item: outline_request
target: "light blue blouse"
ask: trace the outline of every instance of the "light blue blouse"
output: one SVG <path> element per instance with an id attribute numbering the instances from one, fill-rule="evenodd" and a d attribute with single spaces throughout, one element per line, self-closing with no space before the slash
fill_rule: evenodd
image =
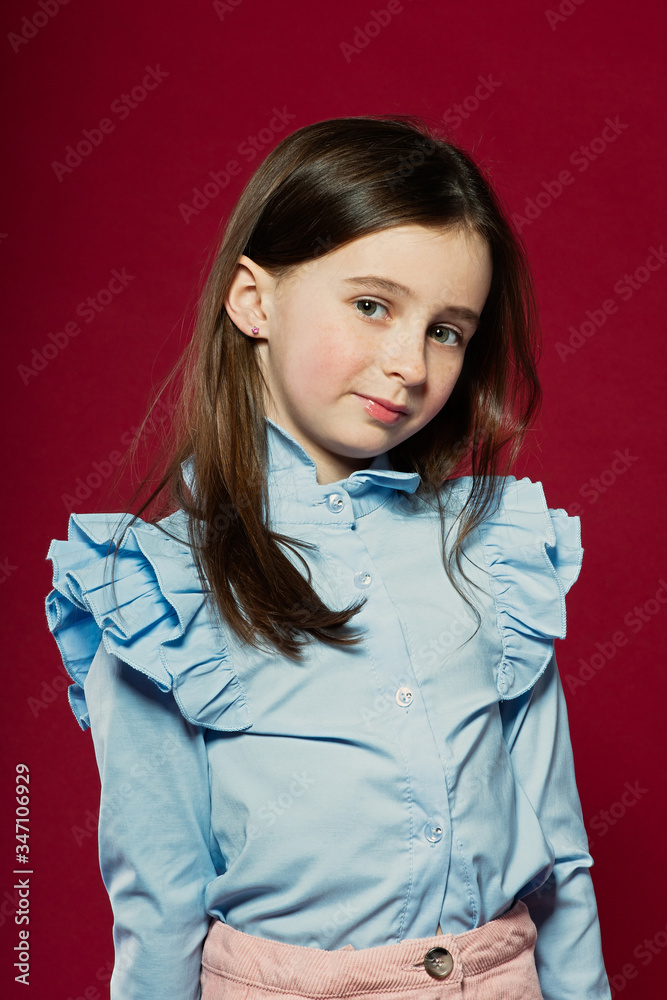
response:
<path id="1" fill-rule="evenodd" d="M 267 417 L 270 527 L 317 546 L 302 552 L 319 595 L 334 609 L 368 598 L 347 628 L 364 631 L 363 644 L 345 649 L 309 641 L 302 663 L 248 647 L 216 621 L 188 548 L 142 520 L 133 525 L 118 552 L 115 575 L 116 610 L 106 552 L 114 527 L 129 514 L 71 514 L 67 541 L 52 539 L 53 588 L 46 600 L 47 621 L 71 678 L 70 704 L 82 728 L 90 726 L 102 785 L 99 824 L 100 869 L 113 907 L 116 961 L 111 984 L 111 1000 L 194 1000 L 198 997 L 201 948 L 212 916 L 252 936 L 323 949 L 368 948 L 446 932 L 461 933 L 499 916 L 521 896 L 538 928 L 536 960 L 544 1000 L 609 1000 L 587 844 L 576 786 L 564 696 L 554 656 L 554 639 L 565 636 L 565 594 L 578 575 L 582 556 L 578 519 L 547 508 L 541 484 L 507 477 L 499 507 L 468 540 L 466 572 L 482 589 L 469 591 L 482 619 L 478 632 L 473 614 L 450 583 L 442 565 L 439 514 L 415 496 L 420 476 L 392 470 L 386 454 L 337 483 L 319 485 L 313 460 L 290 434 Z M 449 524 L 471 487 L 467 478 L 447 486 Z M 184 511 L 160 523 L 187 541 Z M 298 557 L 285 546 L 285 554 L 304 572 Z"/>

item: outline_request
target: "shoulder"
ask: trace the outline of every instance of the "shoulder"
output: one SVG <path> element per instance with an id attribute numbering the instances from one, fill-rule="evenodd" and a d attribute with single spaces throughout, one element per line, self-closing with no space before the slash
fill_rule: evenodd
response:
<path id="1" fill-rule="evenodd" d="M 476 530 L 474 541 L 481 549 L 492 592 L 503 652 L 497 675 L 498 690 L 503 699 L 512 698 L 525 693 L 545 670 L 553 654 L 555 639 L 566 637 L 566 595 L 579 576 L 583 555 L 579 518 L 568 515 L 564 509 L 548 507 L 542 483 L 508 476 L 495 479 L 496 497 L 489 512 Z M 472 487 L 472 478 L 466 477 L 452 482 L 449 496 L 455 512 L 459 514 Z"/>
<path id="2" fill-rule="evenodd" d="M 563 509 L 548 506 L 542 483 L 512 476 L 497 477 L 493 479 L 494 494 L 487 512 L 477 529 L 490 558 L 526 548 L 531 552 L 541 552 L 540 564 L 551 576 L 555 571 L 566 590 L 575 582 L 580 570 L 583 555 L 579 517 L 571 516 Z M 446 506 L 454 516 L 460 515 L 472 489 L 472 477 L 462 477 L 448 483 L 443 492 Z"/>
<path id="3" fill-rule="evenodd" d="M 479 527 L 491 566 L 495 559 L 511 558 L 512 563 L 525 558 L 527 566 L 532 563 L 560 585 L 566 594 L 577 578 L 581 568 L 583 552 L 579 517 L 570 516 L 563 508 L 549 508 L 542 483 L 525 478 L 517 479 L 513 476 L 497 477 L 497 500 Z"/>
<path id="4" fill-rule="evenodd" d="M 229 662 L 224 635 L 213 619 L 189 545 L 184 512 L 178 511 L 154 525 L 123 513 L 70 514 L 66 540 L 52 539 L 46 556 L 53 566 L 53 587 L 45 601 L 47 624 L 59 648 L 65 668 L 74 682 L 68 692 L 71 707 L 82 729 L 90 724 L 85 698 L 85 680 L 99 645 L 153 681 L 163 691 L 172 691 L 183 716 L 190 722 L 225 731 L 249 728 L 251 722 L 245 694 Z"/>

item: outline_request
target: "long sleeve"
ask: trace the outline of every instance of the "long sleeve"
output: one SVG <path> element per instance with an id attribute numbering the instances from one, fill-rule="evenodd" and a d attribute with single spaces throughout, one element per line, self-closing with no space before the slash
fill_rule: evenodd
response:
<path id="1" fill-rule="evenodd" d="M 598 915 L 590 868 L 591 862 L 576 783 L 565 699 L 554 654 L 535 686 L 521 696 L 501 703 L 504 730 L 516 776 L 536 814 L 555 855 L 553 871 L 545 883 L 523 897 L 538 930 L 535 957 L 541 987 L 545 1000 L 610 1000 L 611 995 L 602 956 Z"/>
<path id="2" fill-rule="evenodd" d="M 101 643 L 85 680 L 85 695 L 101 782 L 99 825 L 100 867 L 114 913 L 115 964 L 111 982 L 111 1000 L 197 1000 L 200 995 L 199 977 L 202 945 L 210 922 L 203 902 L 206 884 L 217 875 L 209 849 L 210 805 L 207 758 L 202 729 L 184 720 L 171 692 L 161 692 L 151 680 L 106 651 Z"/>

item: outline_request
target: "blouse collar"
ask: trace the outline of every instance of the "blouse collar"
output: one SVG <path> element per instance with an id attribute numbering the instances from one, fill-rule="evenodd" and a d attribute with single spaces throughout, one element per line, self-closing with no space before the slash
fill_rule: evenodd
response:
<path id="1" fill-rule="evenodd" d="M 316 464 L 300 443 L 287 431 L 269 417 L 265 417 L 269 458 L 269 502 L 272 510 L 283 521 L 304 521 L 304 504 L 311 509 L 311 520 L 322 523 L 330 523 L 335 512 L 335 523 L 351 523 L 355 517 L 369 513 L 388 499 L 388 491 L 397 490 L 413 493 L 420 484 L 419 474 L 395 471 L 391 466 L 387 452 L 377 455 L 366 468 L 352 472 L 348 477 L 326 484 L 318 484 Z M 345 502 L 341 508 L 338 496 Z"/>
<path id="2" fill-rule="evenodd" d="M 348 477 L 326 484 L 318 484 L 316 464 L 300 443 L 285 429 L 270 418 L 265 416 L 268 452 L 268 487 L 271 518 L 281 522 L 352 524 L 357 517 L 367 514 L 387 501 L 392 490 L 414 493 L 420 484 L 420 475 L 415 472 L 400 472 L 392 468 L 387 452 L 377 455 L 366 468 L 352 472 Z M 183 474 L 191 489 L 194 480 L 191 458 L 182 464 Z"/>

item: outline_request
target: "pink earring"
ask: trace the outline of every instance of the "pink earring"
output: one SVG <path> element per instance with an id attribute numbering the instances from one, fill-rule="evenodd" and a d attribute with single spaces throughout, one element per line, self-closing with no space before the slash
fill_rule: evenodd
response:
<path id="1" fill-rule="evenodd" d="M 259 333 L 259 328 L 256 326 L 255 325 L 252 329 L 252 333 L 255 334 Z"/>

